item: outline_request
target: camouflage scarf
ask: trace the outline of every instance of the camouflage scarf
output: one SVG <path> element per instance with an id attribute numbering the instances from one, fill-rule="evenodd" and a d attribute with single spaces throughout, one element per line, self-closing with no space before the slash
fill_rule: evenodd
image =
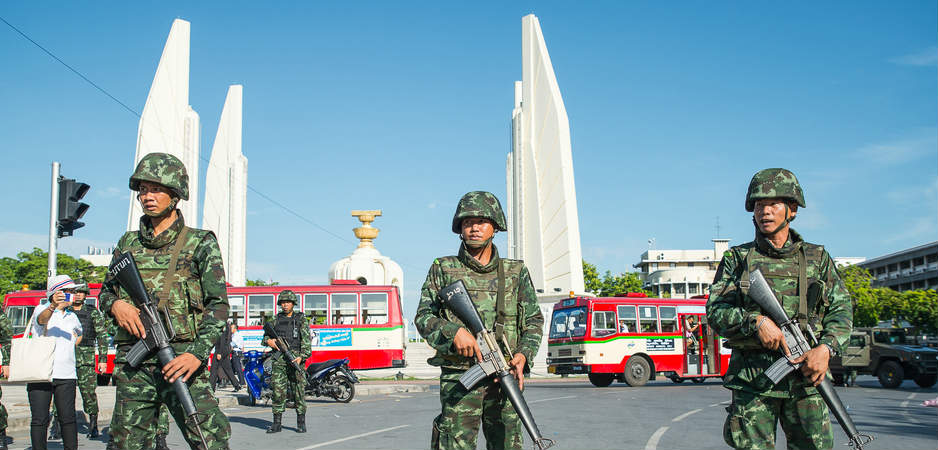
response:
<path id="1" fill-rule="evenodd" d="M 464 242 L 460 246 L 459 252 L 457 257 L 463 264 L 472 270 L 479 273 L 490 273 L 498 267 L 499 258 L 496 246 L 492 243 L 492 255 L 488 264 L 483 265 L 474 257 L 469 253 Z"/>
<path id="2" fill-rule="evenodd" d="M 142 216 L 140 220 L 140 225 L 138 234 L 141 244 L 148 248 L 161 248 L 174 242 L 178 235 L 185 225 L 183 216 L 180 210 L 176 210 L 177 218 L 171 226 L 161 234 L 154 236 L 154 228 L 148 216 Z"/>
<path id="3" fill-rule="evenodd" d="M 802 236 L 793 229 L 789 229 L 789 238 L 781 248 L 775 248 L 765 235 L 757 229 L 755 238 L 754 240 L 757 246 L 759 252 L 767 256 L 775 258 L 782 258 L 790 256 L 799 250 L 803 242 Z"/>

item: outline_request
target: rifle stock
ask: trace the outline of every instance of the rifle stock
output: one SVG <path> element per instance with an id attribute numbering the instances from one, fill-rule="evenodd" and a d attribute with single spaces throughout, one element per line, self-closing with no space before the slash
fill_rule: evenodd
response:
<path id="1" fill-rule="evenodd" d="M 789 318 L 766 281 L 760 270 L 750 271 L 749 290 L 749 295 L 760 307 L 773 322 L 777 324 L 782 331 L 791 354 L 791 359 L 796 359 L 818 344 L 814 331 L 808 323 L 806 326 L 811 342 L 806 339 L 797 320 Z M 826 375 L 823 380 L 816 388 L 849 439 L 849 445 L 859 450 L 874 439 L 872 435 L 858 433 L 855 425 Z M 776 384 L 796 369 L 800 368 L 801 364 L 793 364 L 784 355 L 774 363 L 764 372 Z"/>
<path id="2" fill-rule="evenodd" d="M 463 282 L 459 280 L 443 288 L 440 293 L 444 305 L 449 309 L 465 324 L 475 337 L 482 352 L 482 361 L 476 364 L 468 370 L 460 377 L 459 381 L 467 390 L 471 390 L 475 385 L 490 375 L 494 375 L 501 385 L 502 389 L 515 409 L 521 421 L 532 440 L 535 449 L 542 450 L 549 448 L 555 444 L 553 440 L 543 437 L 534 420 L 529 407 L 523 396 L 517 380 L 510 372 L 510 368 L 494 336 L 486 329 L 478 312 L 473 303 Z"/>

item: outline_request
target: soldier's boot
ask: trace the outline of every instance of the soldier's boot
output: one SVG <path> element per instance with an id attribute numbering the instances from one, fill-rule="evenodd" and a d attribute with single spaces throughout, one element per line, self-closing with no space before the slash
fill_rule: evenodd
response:
<path id="1" fill-rule="evenodd" d="M 98 428 L 97 418 L 97 414 L 89 414 L 89 429 L 88 438 L 97 438 L 100 434 Z"/>
<path id="2" fill-rule="evenodd" d="M 156 443 L 155 450 L 169 450 L 166 440 L 167 435 L 161 433 L 156 435 Z"/>
<path id="3" fill-rule="evenodd" d="M 299 433 L 306 433 L 307 431 L 305 420 L 305 414 L 297 414 L 297 430 L 295 430 Z"/>
<path id="4" fill-rule="evenodd" d="M 266 431 L 266 433 L 276 433 L 282 431 L 282 426 L 281 422 L 282 418 L 282 414 L 273 414 L 273 422 L 270 427 Z"/>
<path id="5" fill-rule="evenodd" d="M 61 436 L 59 428 L 59 424 L 56 415 L 50 415 L 52 423 L 50 429 L 49 436 L 48 440 L 57 440 L 61 438 Z"/>
<path id="6" fill-rule="evenodd" d="M 7 438 L 5 430 L 1 430 L 3 431 L 0 431 L 0 450 L 8 450 L 7 442 Z"/>

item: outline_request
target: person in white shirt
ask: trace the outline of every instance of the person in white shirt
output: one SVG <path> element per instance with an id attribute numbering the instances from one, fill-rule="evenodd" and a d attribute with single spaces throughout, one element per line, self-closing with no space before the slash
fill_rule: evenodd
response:
<path id="1" fill-rule="evenodd" d="M 232 350 L 231 359 L 232 368 L 239 379 L 241 387 L 245 385 L 244 373 L 242 362 L 244 346 L 244 342 L 243 337 L 239 331 L 236 323 L 231 323 L 230 325 L 232 333 L 231 340 L 231 346 Z"/>
<path id="2" fill-rule="evenodd" d="M 50 403 L 54 397 L 58 415 L 64 450 L 77 450 L 77 433 L 75 407 L 75 396 L 77 384 L 77 375 L 75 359 L 75 347 L 80 340 L 82 332 L 81 324 L 75 313 L 66 309 L 70 304 L 70 297 L 78 286 L 66 274 L 48 278 L 46 295 L 48 301 L 38 306 L 31 317 L 32 335 L 54 337 L 56 343 L 53 358 L 52 382 L 34 382 L 26 384 L 31 413 L 30 432 L 32 450 L 47 450 L 46 433 L 50 418 Z"/>

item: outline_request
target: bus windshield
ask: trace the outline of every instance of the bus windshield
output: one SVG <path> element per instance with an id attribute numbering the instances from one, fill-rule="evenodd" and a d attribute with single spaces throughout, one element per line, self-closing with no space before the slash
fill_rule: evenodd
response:
<path id="1" fill-rule="evenodd" d="M 586 333 L 586 327 L 588 319 L 585 306 L 575 308 L 556 310 L 553 313 L 550 329 L 549 338 L 553 339 L 571 337 L 583 337 Z"/>

